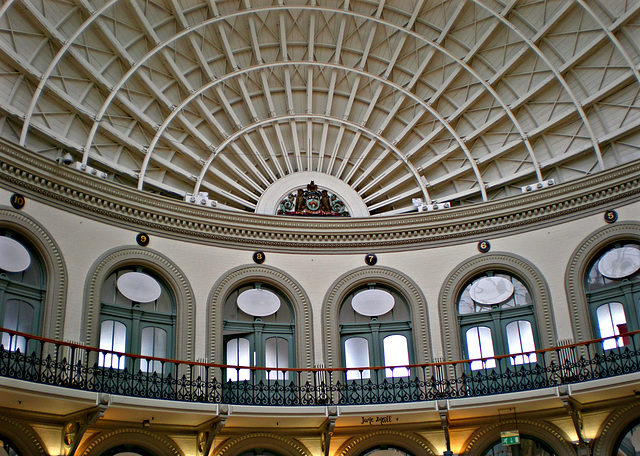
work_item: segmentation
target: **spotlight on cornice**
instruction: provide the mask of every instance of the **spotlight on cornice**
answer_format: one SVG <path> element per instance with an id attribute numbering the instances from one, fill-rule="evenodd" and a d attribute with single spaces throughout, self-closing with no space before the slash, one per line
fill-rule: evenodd
<path id="1" fill-rule="evenodd" d="M 69 166 L 86 173 L 103 179 L 105 179 L 109 176 L 106 172 L 100 171 L 88 165 L 76 161 L 68 165 Z M 61 161 L 65 164 L 64 160 Z"/>
<path id="2" fill-rule="evenodd" d="M 209 199 L 208 192 L 199 192 L 197 195 L 188 193 L 184 196 L 184 201 L 190 203 L 203 206 L 212 207 L 217 207 L 217 201 Z"/>
<path id="3" fill-rule="evenodd" d="M 533 184 L 521 187 L 522 192 L 524 193 L 538 190 L 549 187 L 555 185 L 555 181 L 554 179 L 551 179 L 543 181 Z"/>
<path id="4" fill-rule="evenodd" d="M 446 202 L 440 203 L 434 200 L 430 203 L 424 203 L 421 198 L 413 198 L 412 201 L 413 205 L 417 207 L 418 212 L 443 210 L 451 208 L 450 202 Z"/>

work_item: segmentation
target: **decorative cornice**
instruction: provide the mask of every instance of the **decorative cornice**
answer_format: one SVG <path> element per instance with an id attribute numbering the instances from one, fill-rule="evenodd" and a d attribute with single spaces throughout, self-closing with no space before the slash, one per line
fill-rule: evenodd
<path id="1" fill-rule="evenodd" d="M 132 188 L 84 174 L 4 141 L 0 141 L 0 185 L 45 202 L 104 222 L 146 231 L 160 235 L 213 245 L 247 248 L 260 248 L 272 251 L 311 251 L 321 253 L 407 250 L 434 247 L 491 236 L 495 233 L 506 235 L 586 216 L 619 204 L 626 204 L 640 199 L 640 161 L 539 191 L 488 203 L 483 203 L 432 213 L 419 213 L 410 215 L 324 220 L 262 215 L 203 208 L 172 199 L 138 191 Z"/>

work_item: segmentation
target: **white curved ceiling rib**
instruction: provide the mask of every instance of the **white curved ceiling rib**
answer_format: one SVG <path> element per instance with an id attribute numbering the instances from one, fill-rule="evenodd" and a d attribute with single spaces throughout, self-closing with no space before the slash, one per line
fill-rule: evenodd
<path id="1" fill-rule="evenodd" d="M 356 190 L 372 215 L 414 212 L 413 197 L 462 205 L 519 195 L 521 186 L 548 179 L 564 182 L 640 158 L 640 2 L 617 0 L 541 0 L 339 1 L 89 0 L 61 1 L 13 0 L 0 6 L 0 136 L 54 159 L 68 152 L 78 160 L 110 173 L 114 179 L 146 191 L 177 196 L 204 190 L 224 208 L 253 211 L 263 191 L 280 179 L 297 172 L 312 171 L 332 175 Z"/>

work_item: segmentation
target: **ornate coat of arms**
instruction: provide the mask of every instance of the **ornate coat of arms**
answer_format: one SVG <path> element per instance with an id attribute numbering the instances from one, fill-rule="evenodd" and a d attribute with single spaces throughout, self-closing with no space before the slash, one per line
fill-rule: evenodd
<path id="1" fill-rule="evenodd" d="M 301 188 L 295 192 L 290 194 L 281 201 L 277 215 L 322 216 L 350 216 L 344 203 L 336 196 L 330 193 L 326 190 L 319 190 L 313 180 L 306 186 L 306 190 Z"/>

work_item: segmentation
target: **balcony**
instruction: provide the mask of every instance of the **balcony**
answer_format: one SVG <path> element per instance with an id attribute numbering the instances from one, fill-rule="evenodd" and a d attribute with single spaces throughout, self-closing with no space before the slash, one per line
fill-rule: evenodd
<path id="1" fill-rule="evenodd" d="M 3 343 L 0 347 L 0 376 L 40 384 L 52 385 L 85 391 L 135 397 L 210 404 L 231 404 L 261 406 L 301 406 L 387 404 L 477 397 L 533 390 L 619 376 L 640 371 L 640 331 L 630 332 L 615 337 L 556 347 L 535 352 L 494 357 L 493 368 L 472 370 L 471 365 L 489 360 L 469 360 L 403 366 L 348 369 L 273 369 L 191 362 L 118 353 L 38 337 L 0 328 Z"/>

